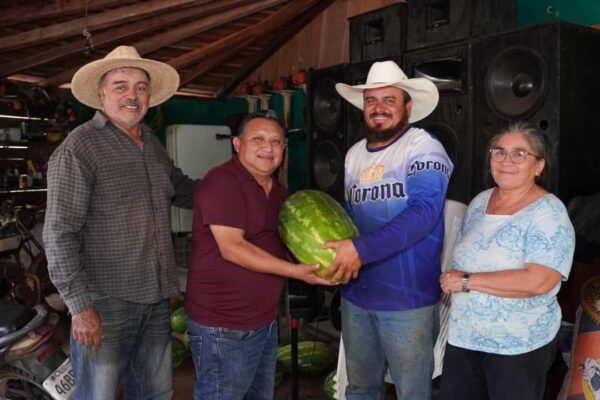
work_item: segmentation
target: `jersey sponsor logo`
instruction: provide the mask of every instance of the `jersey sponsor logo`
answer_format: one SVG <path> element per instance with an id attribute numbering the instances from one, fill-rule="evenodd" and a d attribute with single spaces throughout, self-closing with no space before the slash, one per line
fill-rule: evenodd
<path id="1" fill-rule="evenodd" d="M 383 178 L 385 170 L 385 164 L 375 164 L 370 166 L 360 173 L 360 184 L 366 185 L 380 180 Z"/>
<path id="2" fill-rule="evenodd" d="M 408 176 L 415 176 L 417 172 L 425 170 L 432 170 L 439 171 L 444 174 L 448 178 L 450 178 L 450 171 L 449 167 L 445 164 L 439 161 L 427 160 L 429 161 L 415 161 L 410 165 L 409 170 Z"/>
<path id="3" fill-rule="evenodd" d="M 368 202 L 382 201 L 392 199 L 397 199 L 406 198 L 406 194 L 404 184 L 400 182 L 394 182 L 392 183 L 384 183 L 368 187 L 359 187 L 355 184 L 350 187 L 347 192 L 348 198 L 352 206 Z"/>

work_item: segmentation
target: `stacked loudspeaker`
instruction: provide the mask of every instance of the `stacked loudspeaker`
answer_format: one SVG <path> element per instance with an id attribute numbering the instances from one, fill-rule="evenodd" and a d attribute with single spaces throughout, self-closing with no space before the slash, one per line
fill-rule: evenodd
<path id="1" fill-rule="evenodd" d="M 489 140 L 493 135 L 513 122 L 524 121 L 543 131 L 548 139 L 549 149 L 548 166 L 550 189 L 566 203 L 574 196 L 594 193 L 600 191 L 600 163 L 596 163 L 594 154 L 600 146 L 600 134 L 594 113 L 596 106 L 593 88 L 600 87 L 600 32 L 590 28 L 559 22 L 514 30 L 517 5 L 501 0 L 476 1 L 462 0 L 411 0 L 350 18 L 350 64 L 310 72 L 308 88 L 308 128 L 310 133 L 311 187 L 326 191 L 342 202 L 344 154 L 351 145 L 362 138 L 362 112 L 341 99 L 334 90 L 333 83 L 342 81 L 353 85 L 364 83 L 371 64 L 377 60 L 395 60 L 409 76 L 430 78 L 440 90 L 440 103 L 432 114 L 414 125 L 426 128 L 442 142 L 455 166 L 448 190 L 448 198 L 468 203 L 472 197 L 486 187 L 485 159 Z M 324 130 L 316 121 L 335 116 L 335 129 Z"/>

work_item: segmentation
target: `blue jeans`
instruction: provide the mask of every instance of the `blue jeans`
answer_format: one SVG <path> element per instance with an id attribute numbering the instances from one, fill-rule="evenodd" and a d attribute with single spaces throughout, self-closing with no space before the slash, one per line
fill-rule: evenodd
<path id="1" fill-rule="evenodd" d="M 276 364 L 277 342 L 277 324 L 276 320 L 257 330 L 247 331 L 201 325 L 188 318 L 188 332 L 191 350 L 197 377 L 194 387 L 194 400 L 270 400 L 274 398 L 274 384 Z"/>
<path id="2" fill-rule="evenodd" d="M 347 400 L 380 400 L 384 398 L 384 379 L 387 366 L 395 386 L 397 398 L 401 400 L 431 400 L 431 382 L 434 364 L 433 355 L 433 348 L 438 329 L 438 305 L 403 311 L 371 311 L 359 307 L 342 298 L 342 333 L 346 355 L 346 363 L 348 382 L 345 394 Z"/>
<path id="3" fill-rule="evenodd" d="M 113 400 L 117 398 L 119 384 L 123 383 L 126 400 L 166 400 L 172 398 L 171 339 L 170 326 L 170 300 L 166 299 L 154 304 L 137 304 L 98 294 L 91 294 L 92 300 L 101 320 L 102 328 L 102 341 L 100 347 L 80 345 L 71 335 L 70 346 L 70 355 L 77 386 L 75 399 L 80 400 Z"/>

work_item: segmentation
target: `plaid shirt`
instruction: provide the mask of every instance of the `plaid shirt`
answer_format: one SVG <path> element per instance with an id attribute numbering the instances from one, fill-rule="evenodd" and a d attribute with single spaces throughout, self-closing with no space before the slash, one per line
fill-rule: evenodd
<path id="1" fill-rule="evenodd" d="M 76 128 L 55 151 L 49 160 L 47 209 L 43 235 L 51 278 L 72 314 L 93 306 L 88 293 L 95 292 L 136 303 L 151 304 L 178 293 L 178 282 L 171 236 L 170 204 L 190 208 L 196 183 L 175 166 L 162 145 L 147 126 L 142 128 L 143 149 L 124 133 L 111 124 L 99 110 L 93 119 Z"/>

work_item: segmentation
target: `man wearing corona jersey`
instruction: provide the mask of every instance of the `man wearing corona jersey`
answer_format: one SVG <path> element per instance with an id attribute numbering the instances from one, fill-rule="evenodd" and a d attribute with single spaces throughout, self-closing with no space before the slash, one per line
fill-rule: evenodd
<path id="1" fill-rule="evenodd" d="M 356 239 L 330 242 L 323 246 L 336 249 L 336 257 L 329 270 L 332 280 L 346 284 L 342 288 L 342 331 L 345 344 L 348 380 L 346 399 L 382 399 L 386 366 L 390 371 L 398 399 L 430 399 L 433 364 L 433 348 L 438 322 L 440 259 L 444 235 L 443 209 L 447 186 L 453 166 L 440 142 L 423 129 L 413 127 L 409 124 L 424 118 L 434 110 L 439 99 L 437 89 L 431 81 L 421 78 L 409 79 L 393 61 L 373 63 L 365 85 L 351 86 L 337 83 L 336 88 L 341 96 L 363 111 L 367 137 L 354 145 L 346 154 L 345 171 L 346 207 L 361 234 Z"/>

